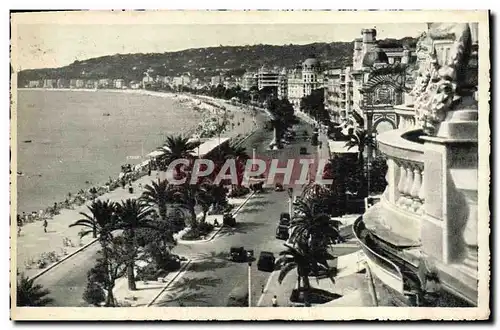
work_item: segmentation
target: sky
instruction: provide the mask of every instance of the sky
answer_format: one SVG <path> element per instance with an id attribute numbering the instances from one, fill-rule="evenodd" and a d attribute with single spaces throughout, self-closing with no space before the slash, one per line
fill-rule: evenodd
<path id="1" fill-rule="evenodd" d="M 400 38 L 408 36 L 416 37 L 427 28 L 425 23 L 371 24 L 169 24 L 47 24 L 20 24 L 16 26 L 17 55 L 14 70 L 65 66 L 77 60 L 82 60 L 107 55 L 133 53 L 167 52 L 188 49 L 223 45 L 228 46 L 263 44 L 283 45 L 288 44 L 305 44 L 319 42 L 352 41 L 360 36 L 361 28 L 377 28 L 377 38 Z"/>

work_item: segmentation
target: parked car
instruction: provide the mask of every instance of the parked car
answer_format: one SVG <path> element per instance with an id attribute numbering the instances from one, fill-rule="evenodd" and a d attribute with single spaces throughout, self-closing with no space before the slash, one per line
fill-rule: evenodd
<path id="1" fill-rule="evenodd" d="M 275 186 L 275 191 L 280 192 L 284 191 L 284 188 L 282 184 L 280 183 L 276 183 Z"/>
<path id="2" fill-rule="evenodd" d="M 303 147 L 301 147 L 300 150 L 300 154 L 303 155 L 307 154 L 307 148 Z"/>
<path id="3" fill-rule="evenodd" d="M 223 225 L 225 226 L 234 227 L 236 225 L 236 221 L 234 217 L 231 213 L 225 213 L 223 216 Z"/>
<path id="4" fill-rule="evenodd" d="M 274 271 L 275 265 L 275 258 L 273 252 L 263 251 L 260 254 L 257 265 L 258 270 L 271 272 Z"/>
<path id="5" fill-rule="evenodd" d="M 291 218 L 290 219 L 290 214 L 287 212 L 283 212 L 282 214 L 281 212 L 279 223 L 280 225 L 284 225 L 289 226 Z"/>
<path id="6" fill-rule="evenodd" d="M 247 251 L 243 248 L 245 247 L 231 247 L 230 250 L 230 258 L 232 261 L 239 262 L 243 262 L 247 260 Z"/>
<path id="7" fill-rule="evenodd" d="M 289 226 L 280 224 L 280 225 L 277 226 L 276 233 L 276 237 L 277 239 L 286 240 L 289 238 Z"/>

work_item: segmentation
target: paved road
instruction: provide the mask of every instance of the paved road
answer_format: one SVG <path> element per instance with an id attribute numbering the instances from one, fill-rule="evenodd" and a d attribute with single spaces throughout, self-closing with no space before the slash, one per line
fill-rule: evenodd
<path id="1" fill-rule="evenodd" d="M 286 192 L 275 192 L 272 188 L 268 188 L 265 193 L 255 195 L 242 209 L 236 217 L 238 225 L 234 230 L 223 231 L 212 241 L 208 243 L 186 246 L 180 246 L 176 248 L 176 253 L 191 255 L 199 260 L 194 262 L 180 280 L 170 287 L 154 306 L 209 306 L 226 306 L 228 298 L 233 289 L 238 288 L 244 292 L 248 287 L 248 263 L 235 263 L 227 260 L 227 255 L 231 246 L 242 246 L 248 249 L 253 249 L 257 259 L 261 251 L 270 251 L 277 255 L 283 248 L 284 241 L 275 238 L 275 231 L 280 213 L 288 211 L 288 196 Z M 277 157 L 281 161 L 299 157 L 299 148 L 306 145 L 311 150 L 310 143 L 302 141 L 290 145 L 279 151 L 269 151 L 265 149 L 271 138 L 270 134 L 256 141 L 254 146 L 258 155 Z M 252 305 L 255 306 L 271 273 L 258 271 L 255 261 L 252 266 L 251 276 L 252 288 Z M 301 133 L 307 127 L 300 125 Z"/>

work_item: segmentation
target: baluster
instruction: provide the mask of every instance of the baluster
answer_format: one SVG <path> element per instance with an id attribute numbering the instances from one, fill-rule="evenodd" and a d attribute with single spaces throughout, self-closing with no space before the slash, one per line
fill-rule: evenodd
<path id="1" fill-rule="evenodd" d="M 398 205 L 402 205 L 405 200 L 404 194 L 405 196 L 404 189 L 406 180 L 406 176 L 407 174 L 406 169 L 403 163 L 398 164 L 398 165 L 400 169 L 400 173 L 398 185 L 397 189 L 399 194 L 399 197 L 397 203 Z"/>
<path id="2" fill-rule="evenodd" d="M 419 190 L 418 197 L 420 200 L 421 204 L 418 210 L 417 211 L 418 214 L 422 214 L 424 213 L 425 195 L 425 179 L 424 175 L 425 171 L 423 169 L 421 172 L 422 182 Z"/>
<path id="3" fill-rule="evenodd" d="M 407 173 L 406 178 L 406 182 L 404 188 L 405 199 L 404 204 L 404 208 L 409 208 L 411 207 L 412 199 L 411 193 L 414 179 L 413 176 L 414 176 L 413 169 L 411 164 L 407 164 L 406 173 Z"/>
<path id="4" fill-rule="evenodd" d="M 414 178 L 413 185 L 411 191 L 412 202 L 411 206 L 411 210 L 415 212 L 418 210 L 421 204 L 421 201 L 418 195 L 422 184 L 421 174 L 421 170 L 417 164 L 414 169 Z"/>

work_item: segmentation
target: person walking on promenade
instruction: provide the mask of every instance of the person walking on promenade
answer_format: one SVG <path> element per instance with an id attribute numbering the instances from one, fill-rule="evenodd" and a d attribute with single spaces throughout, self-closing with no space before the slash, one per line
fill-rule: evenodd
<path id="1" fill-rule="evenodd" d="M 17 224 L 18 228 L 17 233 L 19 237 L 21 235 L 21 233 L 23 222 L 21 217 L 18 213 L 17 218 Z"/>
<path id="2" fill-rule="evenodd" d="M 148 168 L 148 176 L 151 176 L 151 165 L 149 165 Z"/>
<path id="3" fill-rule="evenodd" d="M 44 229 L 44 232 L 47 233 L 47 228 L 48 224 L 47 219 L 44 219 L 43 225 Z"/>
<path id="4" fill-rule="evenodd" d="M 277 297 L 275 294 L 272 299 L 272 305 L 273 307 L 277 307 L 278 305 L 277 301 Z"/>

